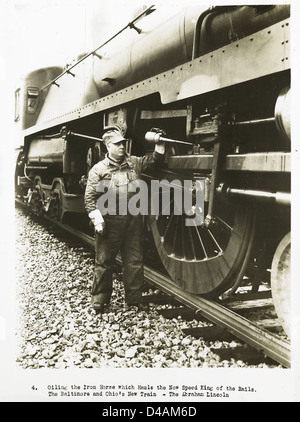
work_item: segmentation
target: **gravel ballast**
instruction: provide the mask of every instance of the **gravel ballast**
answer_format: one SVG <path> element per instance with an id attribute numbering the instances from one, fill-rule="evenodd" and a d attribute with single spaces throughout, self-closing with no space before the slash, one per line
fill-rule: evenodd
<path id="1" fill-rule="evenodd" d="M 123 282 L 114 276 L 114 289 L 111 304 L 106 313 L 97 316 L 90 305 L 90 290 L 93 278 L 94 257 L 83 247 L 75 247 L 59 239 L 31 216 L 16 208 L 16 298 L 18 311 L 17 320 L 18 324 L 16 332 L 18 349 L 17 361 L 21 368 L 98 368 L 102 367 L 117 368 L 130 368 L 227 367 L 247 367 L 245 363 L 234 359 L 223 361 L 209 349 L 211 345 L 203 340 L 184 335 L 183 329 L 207 325 L 199 320 L 185 321 L 182 317 L 167 319 L 157 312 L 161 307 L 170 305 L 159 305 L 150 303 L 150 312 L 138 312 L 134 309 L 128 309 L 124 304 Z M 232 347 L 237 343 L 214 342 L 213 347 Z M 257 367 L 267 367 L 265 363 Z"/>

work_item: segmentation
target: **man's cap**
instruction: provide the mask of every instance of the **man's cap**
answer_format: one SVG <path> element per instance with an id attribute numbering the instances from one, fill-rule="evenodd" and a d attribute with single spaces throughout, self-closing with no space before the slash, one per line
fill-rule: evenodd
<path id="1" fill-rule="evenodd" d="M 106 145 L 107 144 L 111 142 L 114 143 L 114 144 L 122 141 L 126 141 L 122 133 L 121 127 L 113 125 L 115 126 L 106 126 L 108 127 L 104 128 L 104 132 L 102 136 L 103 141 Z"/>

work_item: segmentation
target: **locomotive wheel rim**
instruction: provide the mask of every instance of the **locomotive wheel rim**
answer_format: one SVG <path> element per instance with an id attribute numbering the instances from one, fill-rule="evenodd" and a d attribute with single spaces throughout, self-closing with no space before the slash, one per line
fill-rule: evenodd
<path id="1" fill-rule="evenodd" d="M 286 334 L 290 337 L 291 333 L 290 329 L 291 315 L 291 281 L 290 264 L 291 242 L 290 232 L 281 240 L 278 246 L 273 257 L 271 269 L 271 288 L 274 305 L 278 318 Z"/>
<path id="2" fill-rule="evenodd" d="M 216 296 L 226 291 L 236 282 L 236 278 L 240 276 L 241 269 L 246 266 L 245 262 L 249 259 L 253 244 L 255 224 L 255 210 L 249 203 L 240 201 L 235 203 L 230 203 L 226 205 L 219 198 L 220 206 L 227 206 L 233 216 L 225 245 L 215 256 L 209 256 L 202 259 L 185 259 L 185 257 L 180 257 L 167 251 L 165 245 L 158 227 L 158 220 L 156 216 L 150 216 L 149 219 L 150 226 L 158 253 L 164 266 L 174 282 L 184 289 L 192 293 L 208 296 Z M 204 225 L 196 231 L 207 230 Z M 200 245 L 193 245 L 194 250 Z M 186 235 L 190 237 L 187 227 Z M 216 243 L 218 243 L 218 239 L 216 235 Z M 222 224 L 226 224 L 225 220 Z"/>

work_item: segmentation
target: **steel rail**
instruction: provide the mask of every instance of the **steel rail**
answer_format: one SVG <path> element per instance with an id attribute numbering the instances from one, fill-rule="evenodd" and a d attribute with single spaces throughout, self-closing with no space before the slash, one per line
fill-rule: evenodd
<path id="1" fill-rule="evenodd" d="M 147 282 L 155 286 L 168 295 L 175 298 L 181 303 L 194 310 L 215 324 L 226 329 L 235 336 L 266 355 L 283 366 L 289 368 L 291 367 L 291 347 L 290 343 L 276 336 L 222 305 L 218 303 L 185 291 L 172 282 L 170 278 L 154 270 L 147 266 L 144 266 L 144 277 Z M 57 221 L 54 221 L 48 217 L 44 218 L 84 241 L 88 246 L 94 246 L 94 238 L 70 226 Z M 121 259 L 118 255 L 117 262 L 121 265 Z"/>
<path id="2" fill-rule="evenodd" d="M 217 325 L 227 329 L 231 333 L 251 346 L 260 351 L 285 367 L 291 367 L 291 348 L 288 342 L 277 337 L 229 309 L 218 303 L 184 291 L 173 283 L 165 276 L 145 266 L 145 279 L 158 287 L 167 294 L 174 297 L 187 306 L 195 310 L 206 318 Z"/>

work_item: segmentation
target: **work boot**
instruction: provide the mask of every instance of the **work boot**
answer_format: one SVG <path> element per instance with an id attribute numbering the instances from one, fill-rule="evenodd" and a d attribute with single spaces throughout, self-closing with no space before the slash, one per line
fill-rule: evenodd
<path id="1" fill-rule="evenodd" d="M 96 315 L 101 314 L 104 312 L 104 304 L 99 304 L 95 303 L 93 304 L 93 308 L 95 311 Z"/>

